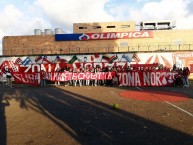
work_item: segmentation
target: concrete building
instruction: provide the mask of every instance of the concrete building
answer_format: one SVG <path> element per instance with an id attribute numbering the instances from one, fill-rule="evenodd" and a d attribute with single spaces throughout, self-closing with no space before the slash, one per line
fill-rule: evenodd
<path id="1" fill-rule="evenodd" d="M 135 52 L 174 51 L 186 51 L 193 50 L 193 30 L 179 30 L 175 29 L 176 26 L 175 21 L 143 21 L 138 24 L 133 21 L 126 22 L 107 22 L 85 23 L 73 23 L 73 34 L 67 34 L 60 28 L 56 28 L 54 32 L 50 29 L 46 29 L 43 31 L 39 29 L 34 29 L 34 35 L 22 36 L 4 36 L 3 41 L 3 55 L 6 56 L 29 55 L 35 55 L 44 54 L 48 55 L 63 54 L 76 54 L 103 53 Z"/>

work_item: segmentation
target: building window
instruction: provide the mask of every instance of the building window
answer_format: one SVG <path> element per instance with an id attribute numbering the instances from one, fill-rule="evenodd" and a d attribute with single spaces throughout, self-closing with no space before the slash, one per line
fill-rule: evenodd
<path id="1" fill-rule="evenodd" d="M 115 28 L 115 26 L 107 26 L 107 28 Z"/>
<path id="2" fill-rule="evenodd" d="M 79 27 L 79 29 L 87 29 L 87 27 Z"/>
<path id="3" fill-rule="evenodd" d="M 100 26 L 93 26 L 93 29 L 100 29 L 102 27 Z"/>
<path id="4" fill-rule="evenodd" d="M 131 26 L 129 25 L 121 25 L 121 28 L 129 28 Z"/>

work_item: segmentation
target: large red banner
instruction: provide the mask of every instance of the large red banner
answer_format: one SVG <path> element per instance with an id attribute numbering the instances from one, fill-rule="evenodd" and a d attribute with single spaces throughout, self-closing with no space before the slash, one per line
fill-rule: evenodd
<path id="1" fill-rule="evenodd" d="M 174 81 L 174 76 L 178 73 L 169 72 L 165 70 L 157 70 L 153 71 L 134 71 L 122 73 L 118 73 L 120 86 L 170 86 L 172 85 Z"/>
<path id="2" fill-rule="evenodd" d="M 16 83 L 21 84 L 28 84 L 35 85 L 39 85 L 40 83 L 41 78 L 40 77 L 40 73 L 20 73 L 16 72 L 12 74 L 14 79 Z"/>
<path id="3" fill-rule="evenodd" d="M 13 76 L 16 82 L 16 83 L 31 84 L 35 85 L 40 84 L 40 79 L 45 79 L 51 81 L 60 81 L 62 82 L 72 80 L 111 80 L 115 74 L 114 72 L 105 72 L 89 73 L 91 72 L 85 73 L 69 73 L 61 72 L 63 73 L 51 72 L 44 72 L 43 74 L 37 73 L 14 73 Z M 118 73 L 118 77 L 120 86 L 171 86 L 174 81 L 174 77 L 176 73 L 169 72 L 165 70 L 156 70 L 154 71 L 134 71 Z"/>

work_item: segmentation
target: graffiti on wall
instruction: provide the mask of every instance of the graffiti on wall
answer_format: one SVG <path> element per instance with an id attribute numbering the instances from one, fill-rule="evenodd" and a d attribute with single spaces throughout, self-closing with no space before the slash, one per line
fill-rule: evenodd
<path id="1" fill-rule="evenodd" d="M 12 72 L 18 72 L 20 68 L 25 68 L 25 70 L 30 69 L 34 66 L 39 66 L 39 64 L 57 64 L 67 64 L 71 67 L 75 68 L 89 66 L 87 65 L 91 65 L 94 67 L 96 66 L 107 67 L 111 68 L 116 65 L 117 66 L 126 67 L 135 64 L 151 64 L 156 63 L 161 64 L 166 67 L 168 68 L 172 68 L 173 64 L 177 64 L 177 66 L 182 67 L 186 66 L 190 67 L 192 73 L 193 71 L 190 66 L 192 66 L 193 62 L 193 52 L 161 52 L 159 53 L 132 53 L 104 54 L 100 54 L 78 55 L 63 55 L 47 56 L 43 55 L 39 56 L 33 56 L 11 57 L 1 57 L 0 60 L 0 77 L 2 80 L 5 76 L 5 71 L 4 73 L 5 68 L 10 68 Z"/>

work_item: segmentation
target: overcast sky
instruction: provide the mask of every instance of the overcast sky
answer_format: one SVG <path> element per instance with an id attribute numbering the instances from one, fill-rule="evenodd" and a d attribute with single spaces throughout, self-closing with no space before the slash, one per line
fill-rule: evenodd
<path id="1" fill-rule="evenodd" d="M 72 29 L 73 23 L 92 22 L 100 22 L 123 21 L 128 21 L 133 20 L 137 22 L 145 20 L 176 20 L 176 29 L 193 29 L 193 0 L 0 0 L 0 19 L 1 17 L 0 26 L 0 51 L 2 48 L 2 40 L 3 36 L 11 36 L 30 35 L 34 35 L 34 29 L 50 29 L 61 28 L 68 33 L 72 33 Z"/>

